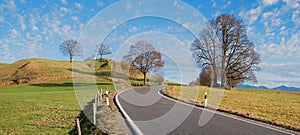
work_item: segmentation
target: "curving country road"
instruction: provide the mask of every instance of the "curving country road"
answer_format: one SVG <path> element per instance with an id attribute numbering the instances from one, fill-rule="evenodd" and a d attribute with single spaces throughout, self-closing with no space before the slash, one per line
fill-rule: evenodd
<path id="1" fill-rule="evenodd" d="M 203 108 L 194 107 L 171 99 L 166 97 L 162 95 L 157 91 L 163 87 L 140 87 L 138 88 L 128 89 L 122 92 L 117 95 L 116 99 L 119 104 L 119 108 L 121 108 L 122 113 L 128 117 L 127 120 L 131 121 L 132 124 L 135 130 L 138 130 L 137 134 L 154 135 L 163 134 L 167 134 L 174 135 L 172 134 L 213 135 L 211 134 L 218 135 L 220 134 L 225 135 L 230 135 L 237 134 L 241 135 L 245 134 L 250 135 L 280 135 L 289 134 L 289 133 L 275 129 L 260 125 L 249 122 L 226 116 L 217 113 L 213 115 L 209 122 L 203 126 L 199 126 L 199 121 L 200 115 L 204 112 Z"/>

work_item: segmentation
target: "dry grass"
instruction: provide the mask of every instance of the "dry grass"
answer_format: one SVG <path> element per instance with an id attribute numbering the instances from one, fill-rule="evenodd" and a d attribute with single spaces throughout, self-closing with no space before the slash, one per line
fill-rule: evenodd
<path id="1" fill-rule="evenodd" d="M 222 96 L 222 100 L 219 106 L 219 109 L 228 112 L 242 116 L 266 122 L 272 124 L 299 131 L 300 129 L 300 93 L 298 92 L 277 91 L 269 90 L 245 89 L 234 89 L 224 91 L 224 95 Z M 202 106 L 204 101 L 203 96 L 205 91 L 210 92 L 210 88 L 201 86 L 202 87 L 170 87 L 165 89 L 165 93 L 171 97 Z"/>
<path id="2" fill-rule="evenodd" d="M 120 77 L 126 77 L 134 80 L 143 78 L 143 75 L 139 72 L 132 70 L 129 72 L 122 68 L 123 63 L 116 61 L 106 59 L 81 62 L 74 61 L 72 65 L 69 61 L 61 61 L 44 59 L 32 58 L 30 59 L 26 59 L 20 60 L 11 64 L 0 63 L 0 86 L 4 86 L 13 84 L 17 84 L 47 81 L 62 79 L 67 78 L 72 78 L 72 71 L 79 76 L 97 76 L 97 78 L 107 78 L 111 77 L 112 71 L 112 67 L 115 67 L 114 73 Z"/>

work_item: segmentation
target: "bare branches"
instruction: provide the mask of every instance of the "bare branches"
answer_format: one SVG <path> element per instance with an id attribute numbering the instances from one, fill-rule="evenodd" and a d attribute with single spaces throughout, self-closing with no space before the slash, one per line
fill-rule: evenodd
<path id="1" fill-rule="evenodd" d="M 107 55 L 112 53 L 110 50 L 109 46 L 106 45 L 102 43 L 98 45 L 97 46 L 97 50 L 96 50 L 98 54 L 99 52 L 100 58 L 101 60 L 103 55 Z"/>
<path id="2" fill-rule="evenodd" d="M 60 51 L 61 51 L 63 55 L 68 56 L 69 56 L 70 60 L 70 63 L 72 63 L 72 60 L 74 56 L 79 56 L 81 52 L 81 46 L 77 41 L 71 39 L 64 41 L 60 46 Z"/>
<path id="3" fill-rule="evenodd" d="M 211 65 L 214 73 L 221 71 L 221 87 L 232 87 L 245 80 L 256 81 L 256 78 L 253 71 L 258 71 L 260 70 L 258 66 L 260 62 L 259 53 L 258 55 L 254 48 L 255 46 L 247 37 L 246 28 L 242 21 L 236 19 L 234 16 L 230 15 L 222 14 L 214 20 L 210 20 L 210 22 L 202 32 L 199 38 L 194 41 L 192 45 L 192 50 L 194 54 L 195 61 L 203 66 L 206 65 Z M 215 83 L 217 80 L 215 79 L 219 76 L 214 76 Z M 220 58 L 219 62 L 216 60 Z"/>

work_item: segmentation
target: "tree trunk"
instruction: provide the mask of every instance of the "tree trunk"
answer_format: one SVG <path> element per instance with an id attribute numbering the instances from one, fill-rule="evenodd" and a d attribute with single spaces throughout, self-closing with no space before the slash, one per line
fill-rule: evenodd
<path id="1" fill-rule="evenodd" d="M 146 73 L 143 73 L 144 77 L 143 82 L 144 80 L 144 86 L 146 86 Z"/>
<path id="2" fill-rule="evenodd" d="M 212 64 L 211 67 L 211 71 L 210 78 L 211 76 L 211 81 L 210 85 L 213 87 L 217 87 L 217 70 L 216 72 L 217 69 L 215 64 Z"/>
<path id="3" fill-rule="evenodd" d="M 216 66 L 213 66 L 213 76 L 212 74 L 213 85 L 212 83 L 213 87 L 218 87 L 218 81 L 217 83 L 218 78 L 217 71 L 215 70 L 217 70 Z"/>
<path id="4" fill-rule="evenodd" d="M 70 54 L 70 63 L 72 63 L 72 56 Z"/>
<path id="5" fill-rule="evenodd" d="M 222 55 L 222 59 L 221 63 L 222 61 L 221 66 L 221 86 L 223 89 L 226 84 L 224 83 L 226 83 L 225 80 L 226 82 L 225 77 L 226 79 L 225 71 L 226 73 L 225 69 L 226 55 L 226 51 L 223 47 L 223 49 L 222 52 L 223 50 Z"/>

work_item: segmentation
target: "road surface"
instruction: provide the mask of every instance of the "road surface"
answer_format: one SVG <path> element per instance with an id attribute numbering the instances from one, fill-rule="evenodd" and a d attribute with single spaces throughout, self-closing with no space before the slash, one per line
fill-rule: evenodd
<path id="1" fill-rule="evenodd" d="M 123 91 L 116 97 L 122 112 L 126 114 L 133 123 L 131 125 L 135 125 L 135 130 L 139 130 L 138 134 L 142 133 L 146 135 L 159 134 L 168 134 L 172 135 L 176 134 L 209 135 L 220 135 L 218 134 L 227 135 L 269 135 L 280 135 L 289 134 L 289 133 L 275 129 L 253 123 L 223 115 L 216 113 L 213 116 L 205 125 L 200 126 L 199 121 L 200 115 L 204 112 L 203 108 L 194 107 L 171 99 L 159 94 L 159 89 L 162 87 L 140 87 Z"/>

